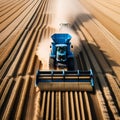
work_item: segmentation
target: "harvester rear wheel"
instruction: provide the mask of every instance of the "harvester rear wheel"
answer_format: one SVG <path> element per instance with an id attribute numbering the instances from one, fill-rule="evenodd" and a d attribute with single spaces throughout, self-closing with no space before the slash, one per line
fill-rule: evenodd
<path id="1" fill-rule="evenodd" d="M 55 59 L 53 58 L 49 58 L 49 69 L 54 69 L 55 67 Z"/>
<path id="2" fill-rule="evenodd" d="M 74 70 L 74 58 L 69 58 L 68 61 L 68 70 Z"/>

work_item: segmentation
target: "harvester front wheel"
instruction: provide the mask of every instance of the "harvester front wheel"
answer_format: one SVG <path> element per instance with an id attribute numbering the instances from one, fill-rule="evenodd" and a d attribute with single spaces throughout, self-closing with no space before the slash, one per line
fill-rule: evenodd
<path id="1" fill-rule="evenodd" d="M 49 58 L 49 69 L 54 69 L 55 67 L 55 62 L 54 58 Z"/>

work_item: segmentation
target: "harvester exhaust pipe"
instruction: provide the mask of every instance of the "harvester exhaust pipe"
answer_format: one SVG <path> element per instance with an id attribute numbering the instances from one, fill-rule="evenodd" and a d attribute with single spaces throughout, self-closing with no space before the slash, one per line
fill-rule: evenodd
<path id="1" fill-rule="evenodd" d="M 41 91 L 70 91 L 90 91 L 92 92 L 94 88 L 94 84 L 93 73 L 91 69 L 88 71 L 82 71 L 78 70 L 70 71 L 63 71 L 65 70 L 59 71 L 39 71 L 39 70 L 37 71 L 35 85 L 38 86 Z"/>

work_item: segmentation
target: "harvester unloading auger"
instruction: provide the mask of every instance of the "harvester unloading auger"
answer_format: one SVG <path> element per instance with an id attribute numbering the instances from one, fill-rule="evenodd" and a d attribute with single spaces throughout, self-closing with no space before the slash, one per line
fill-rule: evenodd
<path id="1" fill-rule="evenodd" d="M 84 71 L 78 70 L 74 70 L 74 54 L 72 53 L 70 48 L 72 47 L 71 43 L 70 41 L 72 37 L 68 34 L 58 33 L 57 34 L 53 34 L 51 37 L 53 41 L 51 44 L 51 51 L 49 60 L 49 64 L 50 70 L 48 71 L 42 71 L 38 70 L 36 76 L 36 82 L 35 84 L 41 89 L 39 90 L 52 91 L 93 91 L 94 86 L 94 82 L 92 70 Z M 59 70 L 54 70 L 57 68 L 59 68 Z"/>

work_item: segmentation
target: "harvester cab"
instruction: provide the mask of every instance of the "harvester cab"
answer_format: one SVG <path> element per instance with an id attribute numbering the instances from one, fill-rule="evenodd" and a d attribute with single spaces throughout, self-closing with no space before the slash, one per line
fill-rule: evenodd
<path id="1" fill-rule="evenodd" d="M 65 68 L 70 70 L 74 70 L 74 56 L 72 52 L 71 51 L 71 43 L 70 41 L 72 37 L 70 36 L 72 35 L 60 33 L 56 33 L 58 34 L 53 34 L 51 37 L 53 41 L 51 45 L 51 49 L 52 47 L 49 60 L 49 65 L 50 69 L 60 68 L 58 69 L 63 68 L 61 69 Z"/>
<path id="2" fill-rule="evenodd" d="M 93 74 L 92 70 L 83 71 L 79 70 L 75 70 L 74 67 L 74 55 L 72 51 L 71 50 L 71 43 L 70 41 L 72 37 L 68 34 L 58 33 L 57 34 L 53 34 L 51 37 L 53 41 L 52 40 L 51 46 L 51 50 L 49 58 L 49 69 L 51 70 L 45 71 L 46 70 L 41 71 L 39 70 L 37 71 L 35 85 L 39 87 L 41 89 L 39 90 L 52 91 L 71 91 L 69 90 L 76 91 L 93 91 L 94 89 L 94 83 Z M 54 70 L 56 69 L 56 67 L 61 69 Z M 66 68 L 68 69 L 63 69 Z"/>

